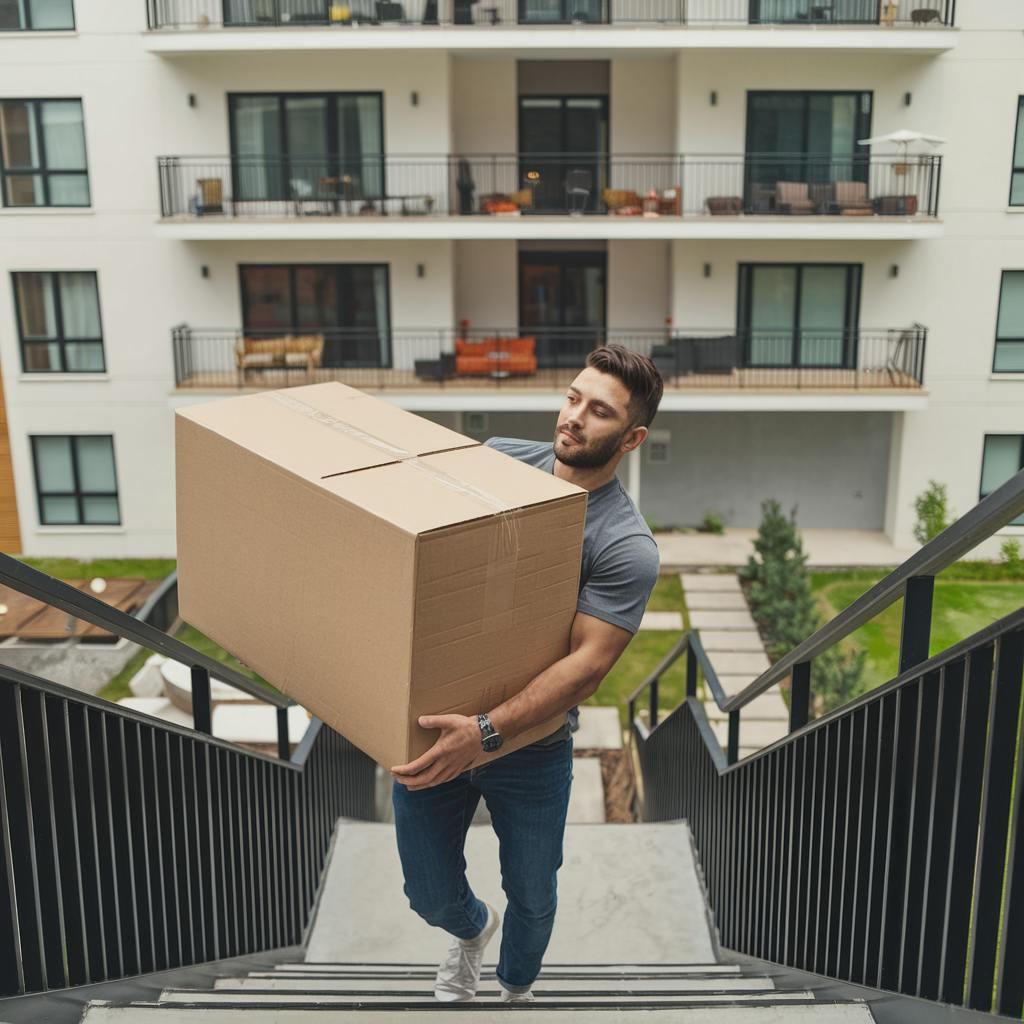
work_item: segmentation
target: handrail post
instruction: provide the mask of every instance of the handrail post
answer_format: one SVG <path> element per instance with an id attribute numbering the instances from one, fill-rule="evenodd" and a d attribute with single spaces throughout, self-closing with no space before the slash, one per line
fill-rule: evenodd
<path id="1" fill-rule="evenodd" d="M 199 666 L 193 666 L 191 670 L 191 691 L 193 722 L 196 731 L 212 736 L 212 723 L 210 685 L 210 674 L 206 668 Z"/>
<path id="2" fill-rule="evenodd" d="M 900 642 L 899 672 L 901 673 L 928 659 L 934 587 L 934 576 L 912 576 L 906 582 Z"/>
<path id="3" fill-rule="evenodd" d="M 740 711 L 737 709 L 729 712 L 728 727 L 727 760 L 729 765 L 735 764 L 738 760 L 740 720 Z"/>
<path id="4" fill-rule="evenodd" d="M 806 661 L 795 664 L 791 674 L 789 732 L 795 731 L 807 723 L 809 719 L 810 697 L 811 661 Z"/>
<path id="5" fill-rule="evenodd" d="M 692 643 L 688 643 L 687 648 L 686 671 L 686 693 L 687 697 L 697 697 L 697 680 L 698 666 L 696 654 L 693 648 Z"/>
<path id="6" fill-rule="evenodd" d="M 655 677 L 651 682 L 650 687 L 650 709 L 649 713 L 650 727 L 653 731 L 658 722 L 658 700 L 659 678 Z"/>
<path id="7" fill-rule="evenodd" d="M 277 731 L 278 757 L 282 760 L 289 760 L 291 756 L 291 751 L 289 731 L 289 708 L 277 708 Z"/>

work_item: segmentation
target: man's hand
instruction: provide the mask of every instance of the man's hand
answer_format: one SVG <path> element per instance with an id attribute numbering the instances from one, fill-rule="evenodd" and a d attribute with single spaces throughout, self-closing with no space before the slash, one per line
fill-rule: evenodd
<path id="1" fill-rule="evenodd" d="M 475 717 L 451 714 L 438 716 L 421 716 L 417 722 L 424 729 L 439 729 L 441 734 L 431 749 L 411 763 L 391 768 L 391 773 L 397 781 L 411 790 L 425 789 L 450 781 L 465 771 L 480 758 L 482 751 L 479 725 Z"/>

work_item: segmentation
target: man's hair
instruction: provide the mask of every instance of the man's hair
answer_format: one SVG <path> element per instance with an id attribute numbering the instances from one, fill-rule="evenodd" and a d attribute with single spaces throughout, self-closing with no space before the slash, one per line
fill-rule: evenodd
<path id="1" fill-rule="evenodd" d="M 612 344 L 592 350 L 585 364 L 620 380 L 630 393 L 629 412 L 632 425 L 649 426 L 657 411 L 663 392 L 663 382 L 659 371 L 648 357 L 617 344 Z"/>

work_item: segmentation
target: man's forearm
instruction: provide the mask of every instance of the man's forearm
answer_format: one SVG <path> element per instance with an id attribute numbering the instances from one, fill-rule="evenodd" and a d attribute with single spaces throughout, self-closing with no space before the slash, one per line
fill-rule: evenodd
<path id="1" fill-rule="evenodd" d="M 597 688 L 601 681 L 603 674 L 582 651 L 574 651 L 553 664 L 535 677 L 525 688 L 491 711 L 489 717 L 494 728 L 506 739 L 511 739 L 586 700 Z"/>

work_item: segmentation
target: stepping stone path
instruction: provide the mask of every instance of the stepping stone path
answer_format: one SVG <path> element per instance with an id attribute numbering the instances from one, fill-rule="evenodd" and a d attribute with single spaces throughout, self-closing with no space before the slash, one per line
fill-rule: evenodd
<path id="1" fill-rule="evenodd" d="M 751 616 L 738 578 L 733 574 L 710 573 L 684 573 L 680 576 L 691 626 L 699 632 L 703 646 L 725 692 L 732 697 L 769 668 L 770 664 L 754 620 Z M 744 757 L 788 734 L 788 710 L 776 685 L 742 709 L 739 756 Z M 728 716 L 721 712 L 710 694 L 706 694 L 705 712 L 721 744 L 725 749 L 728 733 Z"/>

